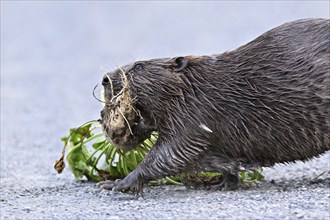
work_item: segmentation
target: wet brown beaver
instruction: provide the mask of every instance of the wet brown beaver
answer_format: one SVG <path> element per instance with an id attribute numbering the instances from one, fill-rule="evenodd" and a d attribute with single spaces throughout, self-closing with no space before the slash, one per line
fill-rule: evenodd
<path id="1" fill-rule="evenodd" d="M 307 160 L 319 155 L 330 149 L 330 19 L 304 19 L 284 24 L 265 33 L 249 43 L 233 51 L 211 56 L 191 56 L 157 59 L 136 62 L 122 67 L 104 77 L 103 84 L 105 91 L 106 106 L 101 112 L 103 128 L 108 139 L 121 149 L 132 149 L 157 130 L 159 136 L 155 145 L 139 166 L 123 180 L 100 182 L 99 187 L 122 191 L 138 191 L 147 181 L 194 170 L 201 171 L 218 171 L 224 174 L 223 181 L 215 188 L 224 189 L 237 188 L 239 167 L 247 168 L 265 166 L 272 166 L 276 163 L 285 163 L 300 160 Z M 131 103 L 120 111 L 113 112 L 124 100 L 112 101 L 125 94 Z M 126 115 L 124 124 L 112 129 L 111 120 L 115 120 L 126 114 L 125 109 L 131 114 Z"/>

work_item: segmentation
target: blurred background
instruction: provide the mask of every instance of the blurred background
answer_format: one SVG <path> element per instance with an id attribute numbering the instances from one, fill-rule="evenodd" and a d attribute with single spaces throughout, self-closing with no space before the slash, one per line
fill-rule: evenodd
<path id="1" fill-rule="evenodd" d="M 221 53 L 225 51 L 234 49 L 248 42 L 268 30 L 283 23 L 297 19 L 316 17 L 329 18 L 330 1 L 243 1 L 193 2 L 185 1 L 179 2 L 171 1 L 167 2 L 93 1 L 1 1 L 1 171 L 2 183 L 6 182 L 6 178 L 26 178 L 30 175 L 35 175 L 30 178 L 49 179 L 48 174 L 54 176 L 53 161 L 59 157 L 62 145 L 59 139 L 68 132 L 69 128 L 78 126 L 89 120 L 98 118 L 102 105 L 92 97 L 93 87 L 100 82 L 102 75 L 100 65 L 109 71 L 116 67 L 136 60 L 183 55 L 197 55 Z"/>

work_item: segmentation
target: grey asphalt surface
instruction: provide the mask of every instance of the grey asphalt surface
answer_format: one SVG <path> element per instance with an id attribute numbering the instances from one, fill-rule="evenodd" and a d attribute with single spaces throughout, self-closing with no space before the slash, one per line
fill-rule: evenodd
<path id="1" fill-rule="evenodd" d="M 146 188 L 142 197 L 102 190 L 95 187 L 93 183 L 75 180 L 68 168 L 59 176 L 53 168 L 54 161 L 59 158 L 62 146 L 59 138 L 67 134 L 69 128 L 77 126 L 89 120 L 98 118 L 101 105 L 91 95 L 93 87 L 101 80 L 102 76 L 99 65 L 109 70 L 134 60 L 193 54 L 197 55 L 219 53 L 236 48 L 271 28 L 291 20 L 310 17 L 322 17 L 329 18 L 329 1 L 259 2 L 112 2 L 43 2 L 1 1 L 1 152 L 0 219 L 224 219 L 330 219 L 330 152 L 309 162 L 275 166 L 265 170 L 266 180 L 251 189 L 228 192 L 216 192 L 186 189 L 184 187 L 164 186 Z"/>

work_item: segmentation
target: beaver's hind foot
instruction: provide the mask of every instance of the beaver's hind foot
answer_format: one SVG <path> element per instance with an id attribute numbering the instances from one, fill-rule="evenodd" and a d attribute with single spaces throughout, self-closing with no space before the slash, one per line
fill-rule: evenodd
<path id="1" fill-rule="evenodd" d="M 216 191 L 218 190 L 223 191 L 230 191 L 237 190 L 239 187 L 239 175 L 236 174 L 224 173 L 222 177 L 223 177 L 221 182 L 219 184 L 213 185 L 207 187 L 207 190 Z"/>

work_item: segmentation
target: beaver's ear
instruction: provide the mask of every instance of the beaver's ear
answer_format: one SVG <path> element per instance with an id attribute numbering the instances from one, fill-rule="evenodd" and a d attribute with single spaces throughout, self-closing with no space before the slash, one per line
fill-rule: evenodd
<path id="1" fill-rule="evenodd" d="M 184 57 L 177 57 L 173 59 L 173 67 L 175 72 L 178 72 L 182 70 L 187 66 L 188 62 L 188 60 Z"/>

